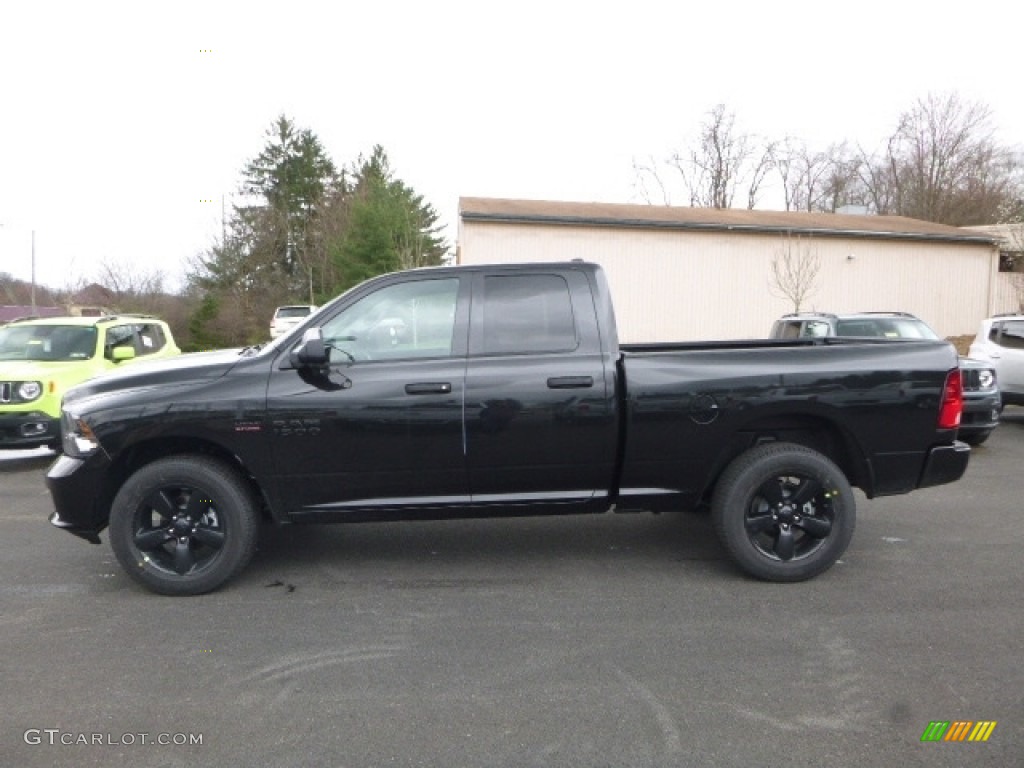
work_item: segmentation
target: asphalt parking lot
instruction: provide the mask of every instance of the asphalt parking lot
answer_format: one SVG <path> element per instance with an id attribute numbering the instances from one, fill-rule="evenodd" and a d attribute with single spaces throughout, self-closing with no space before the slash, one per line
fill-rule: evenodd
<path id="1" fill-rule="evenodd" d="M 729 565 L 704 516 L 636 515 L 267 529 L 253 564 L 224 590 L 199 598 L 165 598 L 146 593 L 120 572 L 106 541 L 97 547 L 52 528 L 46 521 L 51 508 L 42 477 L 53 456 L 44 451 L 0 453 L 0 764 L 7 766 L 708 766 L 1024 766 L 1024 524 L 1024 408 L 1008 408 L 1001 428 L 974 454 L 965 479 L 954 485 L 859 503 L 858 530 L 842 563 L 814 581 L 792 585 L 764 584 L 745 578 Z M 921 742 L 933 721 L 996 722 L 986 742 Z"/>

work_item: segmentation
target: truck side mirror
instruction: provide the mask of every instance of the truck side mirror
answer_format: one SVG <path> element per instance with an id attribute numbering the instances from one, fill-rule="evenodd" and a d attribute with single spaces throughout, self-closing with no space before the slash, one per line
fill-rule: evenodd
<path id="1" fill-rule="evenodd" d="M 296 368 L 321 368 L 327 366 L 329 362 L 329 351 L 323 340 L 321 329 L 317 327 L 304 330 L 301 342 L 293 348 L 289 355 L 289 362 Z"/>

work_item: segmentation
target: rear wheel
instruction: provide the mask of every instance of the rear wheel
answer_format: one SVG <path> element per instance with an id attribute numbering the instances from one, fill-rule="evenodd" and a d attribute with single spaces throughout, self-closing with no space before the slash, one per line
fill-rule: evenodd
<path id="1" fill-rule="evenodd" d="M 852 490 L 841 470 L 825 456 L 804 446 L 786 443 L 770 443 L 750 449 L 732 462 L 720 478 L 712 500 L 712 517 L 718 536 L 738 566 L 751 576 L 768 581 L 791 582 L 809 579 L 829 569 L 847 549 L 855 527 L 855 501 Z"/>
<path id="2" fill-rule="evenodd" d="M 171 595 L 195 595 L 216 589 L 242 570 L 255 551 L 258 526 L 255 500 L 251 491 L 235 470 L 219 460 L 196 456 L 178 456 L 159 460 L 143 467 L 130 476 L 114 499 L 109 522 L 111 546 L 121 565 L 131 577 L 154 592 Z"/>

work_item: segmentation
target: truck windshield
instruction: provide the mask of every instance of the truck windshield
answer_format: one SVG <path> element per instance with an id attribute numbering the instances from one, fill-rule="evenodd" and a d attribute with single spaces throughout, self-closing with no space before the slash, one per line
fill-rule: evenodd
<path id="1" fill-rule="evenodd" d="M 92 358 L 96 351 L 96 340 L 97 332 L 95 327 L 52 325 L 14 325 L 0 328 L 0 360 L 69 361 L 77 361 Z"/>

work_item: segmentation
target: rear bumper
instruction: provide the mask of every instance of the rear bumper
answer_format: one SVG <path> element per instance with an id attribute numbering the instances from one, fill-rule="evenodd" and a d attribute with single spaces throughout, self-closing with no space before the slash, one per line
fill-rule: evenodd
<path id="1" fill-rule="evenodd" d="M 969 463 L 971 449 L 967 444 L 957 440 L 953 445 L 935 447 L 930 450 L 926 459 L 917 488 L 923 488 L 945 484 L 957 481 L 962 477 Z"/>

